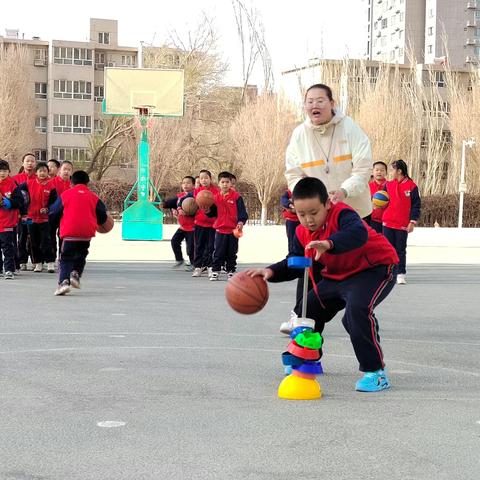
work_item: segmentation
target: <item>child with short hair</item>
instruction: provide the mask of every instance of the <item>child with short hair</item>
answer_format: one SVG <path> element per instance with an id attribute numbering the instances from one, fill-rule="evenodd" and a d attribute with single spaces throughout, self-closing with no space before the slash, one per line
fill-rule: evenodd
<path id="1" fill-rule="evenodd" d="M 378 161 L 373 163 L 372 179 L 369 183 L 370 191 L 372 199 L 374 194 L 379 191 L 385 190 L 386 188 L 387 165 L 383 161 Z M 379 207 L 374 204 L 371 205 L 373 209 L 371 214 L 369 223 L 372 228 L 379 233 L 382 233 L 382 219 L 384 211 L 387 206 Z"/>
<path id="2" fill-rule="evenodd" d="M 28 247 L 28 242 L 29 236 L 27 222 L 28 194 L 22 190 L 22 194 L 25 195 L 23 205 L 20 209 L 21 218 L 17 227 L 17 238 L 18 266 L 21 271 L 27 270 L 27 266 L 29 255 L 31 258 L 31 252 Z M 35 168 L 37 161 L 35 155 L 32 153 L 26 153 L 22 159 L 22 165 L 18 174 L 12 177 L 18 186 L 28 181 L 27 180 L 35 178 Z"/>
<path id="3" fill-rule="evenodd" d="M 314 284 L 307 297 L 307 315 L 315 321 L 315 331 L 322 333 L 326 322 L 331 321 L 339 311 L 346 309 L 342 322 L 350 337 L 363 377 L 356 382 L 356 391 L 375 392 L 389 388 L 390 384 L 384 369 L 385 365 L 378 332 L 378 323 L 374 313 L 374 308 L 387 297 L 395 284 L 394 265 L 398 263 L 398 256 L 386 239 L 368 226 L 352 208 L 341 202 L 331 203 L 325 184 L 315 177 L 308 177 L 298 181 L 292 192 L 293 202 L 301 225 L 297 226 L 293 255 L 298 256 L 312 256 L 315 263 L 320 262 L 323 266 L 321 280 Z M 266 268 L 246 270 L 250 276 L 262 276 L 266 281 L 279 282 L 294 279 L 303 274 L 302 270 L 290 269 L 286 259 Z M 302 301 L 294 310 L 300 316 L 302 309 Z"/>
<path id="4" fill-rule="evenodd" d="M 191 277 L 200 277 L 204 271 L 208 271 L 208 277 L 211 277 L 212 271 L 212 257 L 214 248 L 215 234 L 215 230 L 213 226 L 215 218 L 208 216 L 205 208 L 199 208 L 195 216 L 194 243 L 194 270 Z M 219 191 L 212 183 L 212 175 L 210 171 L 204 169 L 199 172 L 199 177 L 200 187 L 194 190 L 194 199 L 203 190 L 209 190 L 214 195 Z"/>
<path id="5" fill-rule="evenodd" d="M 414 181 L 408 175 L 408 168 L 406 164 L 403 160 L 399 159 L 391 163 L 394 179 L 386 182 L 386 189 L 389 196 L 389 203 L 383 215 L 383 233 L 388 240 L 393 246 L 398 254 L 399 260 L 397 279 L 397 284 L 406 284 L 406 251 L 408 234 L 412 232 L 420 216 L 421 205 L 421 201 L 418 188 Z"/>
<path id="6" fill-rule="evenodd" d="M 176 197 L 167 200 L 163 202 L 162 208 L 167 208 L 172 210 L 178 221 L 179 227 L 171 239 L 171 244 L 174 254 L 176 262 L 172 268 L 179 268 L 185 264 L 182 252 L 181 244 L 185 239 L 187 254 L 191 263 L 185 267 L 187 271 L 193 271 L 194 253 L 194 232 L 195 226 L 194 221 L 195 217 L 185 215 L 182 209 L 183 201 L 187 198 L 193 198 L 193 194 L 195 179 L 191 176 L 185 176 L 182 180 L 181 188 L 182 192 L 178 193 Z"/>
<path id="7" fill-rule="evenodd" d="M 5 280 L 14 279 L 14 273 L 16 269 L 15 260 L 15 249 L 16 243 L 15 238 L 19 215 L 19 208 L 23 203 L 23 198 L 19 188 L 16 183 L 10 175 L 10 170 L 9 163 L 5 160 L 0 160 L 0 261 L 3 254 L 3 263 L 0 267 L 0 274 L 4 267 L 5 272 L 4 276 Z"/>
<path id="8" fill-rule="evenodd" d="M 213 227 L 215 228 L 214 250 L 213 255 L 211 281 L 217 281 L 221 271 L 221 267 L 225 264 L 228 279 L 232 277 L 236 270 L 236 263 L 238 248 L 238 238 L 232 233 L 236 229 L 241 232 L 248 218 L 243 199 L 239 193 L 232 188 L 231 179 L 231 174 L 228 172 L 221 172 L 218 176 L 218 185 L 219 189 L 215 194 L 214 198 L 215 202 L 207 214 L 216 217 Z"/>
<path id="9" fill-rule="evenodd" d="M 49 176 L 52 180 L 53 179 L 58 175 L 58 172 L 60 168 L 60 163 L 58 160 L 54 159 L 50 159 L 47 163 L 49 171 Z"/>
<path id="10" fill-rule="evenodd" d="M 56 192 L 54 187 L 48 176 L 49 172 L 47 163 L 43 162 L 39 162 L 35 167 L 36 177 L 28 180 L 19 187 L 28 193 L 29 199 L 29 204 L 27 214 L 27 227 L 31 242 L 31 249 L 32 261 L 34 265 L 34 272 L 38 273 L 43 271 L 43 263 L 47 262 L 47 272 L 54 273 L 54 264 L 55 258 L 52 252 L 50 233 L 50 229 L 48 217 L 49 207 L 56 199 Z"/>
<path id="11" fill-rule="evenodd" d="M 80 282 L 85 266 L 91 239 L 96 235 L 97 225 L 103 225 L 108 219 L 107 211 L 104 203 L 88 188 L 89 176 L 85 171 L 79 170 L 74 172 L 71 179 L 72 187 L 64 192 L 50 208 L 50 221 L 60 221 L 60 236 L 62 243 L 59 265 L 59 275 L 58 286 L 55 292 L 55 296 L 62 296 L 69 292 L 71 287 L 80 288 Z"/>

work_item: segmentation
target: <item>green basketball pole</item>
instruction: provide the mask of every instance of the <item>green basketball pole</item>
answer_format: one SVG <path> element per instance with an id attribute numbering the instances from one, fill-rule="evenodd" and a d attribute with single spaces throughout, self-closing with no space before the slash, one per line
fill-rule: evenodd
<path id="1" fill-rule="evenodd" d="M 148 118 L 148 107 L 142 107 L 137 109 L 139 110 L 139 117 L 142 129 L 140 140 L 138 147 L 138 158 L 137 179 L 135 183 L 124 201 L 124 210 L 122 220 L 122 240 L 140 240 L 155 241 L 162 240 L 163 236 L 163 213 L 159 208 L 161 201 L 160 196 L 150 179 L 150 168 L 149 157 L 150 147 L 148 141 L 147 126 Z"/>

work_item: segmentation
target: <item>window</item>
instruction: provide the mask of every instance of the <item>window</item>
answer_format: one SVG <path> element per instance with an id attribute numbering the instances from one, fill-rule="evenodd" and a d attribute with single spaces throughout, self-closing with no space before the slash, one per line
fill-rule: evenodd
<path id="1" fill-rule="evenodd" d="M 45 66 L 47 63 L 48 54 L 48 50 L 46 49 L 35 49 L 34 52 L 34 65 L 39 66 Z"/>
<path id="2" fill-rule="evenodd" d="M 95 54 L 95 64 L 105 64 L 105 53 L 97 52 Z"/>
<path id="3" fill-rule="evenodd" d="M 97 102 L 102 102 L 104 97 L 104 86 L 95 86 L 94 89 L 94 100 Z"/>
<path id="4" fill-rule="evenodd" d="M 445 87 L 446 83 L 445 78 L 445 72 L 441 71 L 436 71 L 435 74 L 435 84 L 439 87 Z"/>
<path id="5" fill-rule="evenodd" d="M 47 131 L 47 117 L 37 116 L 35 119 L 35 128 L 37 132 L 42 133 L 46 133 Z"/>
<path id="6" fill-rule="evenodd" d="M 429 9 L 428 12 L 428 18 L 433 18 L 434 16 L 434 9 Z"/>
<path id="7" fill-rule="evenodd" d="M 92 96 L 91 93 L 91 82 L 84 81 L 58 80 L 54 80 L 54 97 L 56 98 L 73 99 L 81 99 L 90 100 Z"/>
<path id="8" fill-rule="evenodd" d="M 399 14 L 399 21 L 402 22 L 404 21 L 404 14 L 405 13 L 401 12 Z"/>
<path id="9" fill-rule="evenodd" d="M 52 152 L 53 155 L 59 162 L 67 160 L 73 162 L 79 162 L 83 163 L 90 162 L 87 153 L 87 149 L 83 148 L 71 147 L 53 147 Z"/>
<path id="10" fill-rule="evenodd" d="M 403 48 L 399 48 L 398 52 L 399 58 L 403 58 L 404 54 L 404 50 Z"/>
<path id="11" fill-rule="evenodd" d="M 47 99 L 47 83 L 43 83 L 35 82 L 35 98 Z"/>
<path id="12" fill-rule="evenodd" d="M 386 36 L 382 36 L 381 39 L 381 46 L 386 46 Z"/>
<path id="13" fill-rule="evenodd" d="M 97 132 L 102 131 L 104 127 L 104 121 L 102 120 L 94 120 L 94 131 Z"/>
<path id="14" fill-rule="evenodd" d="M 91 116 L 75 115 L 54 114 L 54 120 L 53 131 L 59 133 L 79 133 L 84 134 L 91 133 Z"/>
<path id="15" fill-rule="evenodd" d="M 382 18 L 381 24 L 381 28 L 383 29 L 387 28 L 388 24 L 388 20 L 389 19 L 385 18 L 383 20 Z"/>
<path id="16" fill-rule="evenodd" d="M 374 29 L 377 29 L 378 27 L 378 21 L 375 21 L 374 24 Z"/>
<path id="17" fill-rule="evenodd" d="M 432 52 L 433 54 L 433 47 L 432 45 L 428 45 L 427 48 L 427 53 L 431 54 Z"/>
<path id="18" fill-rule="evenodd" d="M 433 117 L 442 117 L 449 116 L 450 112 L 450 103 L 442 101 L 435 102 L 427 101 L 422 101 L 423 109 L 426 115 Z"/>
<path id="19" fill-rule="evenodd" d="M 403 30 L 400 30 L 398 33 L 398 38 L 401 40 L 403 36 Z"/>
<path id="20" fill-rule="evenodd" d="M 135 66 L 136 57 L 133 55 L 122 55 L 122 65 L 127 66 Z"/>
<path id="21" fill-rule="evenodd" d="M 475 11 L 475 20 L 480 20 L 480 11 Z"/>
<path id="22" fill-rule="evenodd" d="M 39 150 L 34 150 L 33 152 L 37 161 L 41 161 L 46 162 L 47 160 L 47 150 L 41 149 L 37 149 Z"/>
<path id="23" fill-rule="evenodd" d="M 54 63 L 62 64 L 85 65 L 83 66 L 92 65 L 92 50 L 83 48 L 59 47 L 54 47 Z"/>
<path id="24" fill-rule="evenodd" d="M 476 46 L 475 48 L 474 46 L 474 52 L 475 56 L 480 57 L 480 47 Z"/>
<path id="25" fill-rule="evenodd" d="M 379 67 L 372 66 L 368 66 L 367 65 L 366 70 L 369 80 L 370 83 L 376 83 L 379 73 Z"/>
<path id="26" fill-rule="evenodd" d="M 104 44 L 108 44 L 110 43 L 109 38 L 109 33 L 107 32 L 99 32 L 98 35 L 98 43 Z"/>
<path id="27" fill-rule="evenodd" d="M 474 37 L 478 38 L 479 36 L 480 38 L 480 28 L 475 28 L 474 31 Z"/>
<path id="28" fill-rule="evenodd" d="M 429 36 L 433 35 L 433 27 L 428 27 L 428 34 Z"/>
<path id="29" fill-rule="evenodd" d="M 390 53 L 390 60 L 394 60 L 395 58 L 395 50 L 392 50 Z"/>

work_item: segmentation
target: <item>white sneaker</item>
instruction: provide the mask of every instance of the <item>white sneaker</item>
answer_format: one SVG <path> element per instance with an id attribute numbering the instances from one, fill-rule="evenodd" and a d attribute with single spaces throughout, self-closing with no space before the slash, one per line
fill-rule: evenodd
<path id="1" fill-rule="evenodd" d="M 41 263 L 37 263 L 37 265 L 36 263 L 33 271 L 39 273 L 43 271 L 43 264 Z"/>
<path id="2" fill-rule="evenodd" d="M 70 288 L 71 288 L 68 280 L 64 280 L 61 284 L 59 284 L 54 294 L 56 296 L 62 296 L 70 292 Z"/>
<path id="3" fill-rule="evenodd" d="M 14 279 L 14 273 L 10 271 L 6 271 L 4 275 L 5 280 L 9 280 Z"/>
<path id="4" fill-rule="evenodd" d="M 280 327 L 280 332 L 286 335 L 290 335 L 290 334 L 294 328 L 294 321 L 298 318 L 297 314 L 293 311 L 291 311 L 290 319 L 287 321 L 282 323 Z"/>
<path id="5" fill-rule="evenodd" d="M 208 278 L 211 278 L 214 272 L 213 273 L 212 267 L 208 267 L 207 270 Z"/>
<path id="6" fill-rule="evenodd" d="M 406 280 L 406 274 L 398 274 L 397 277 L 397 284 L 401 284 L 403 285 L 407 283 Z"/>
<path id="7" fill-rule="evenodd" d="M 219 277 L 219 273 L 217 272 L 212 272 L 209 278 L 210 281 L 218 281 Z"/>
<path id="8" fill-rule="evenodd" d="M 55 271 L 55 263 L 53 262 L 49 262 L 47 265 L 47 269 L 48 273 L 54 273 Z"/>
<path id="9" fill-rule="evenodd" d="M 202 268 L 198 267 L 196 268 L 195 268 L 192 274 L 192 277 L 200 277 L 202 274 Z"/>
<path id="10" fill-rule="evenodd" d="M 20 271 L 27 271 L 27 264 L 20 264 Z"/>

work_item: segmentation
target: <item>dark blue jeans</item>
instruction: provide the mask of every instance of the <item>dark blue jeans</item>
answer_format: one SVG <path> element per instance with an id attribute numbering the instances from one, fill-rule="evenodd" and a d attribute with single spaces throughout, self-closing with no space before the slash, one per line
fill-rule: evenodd
<path id="1" fill-rule="evenodd" d="M 59 266 L 59 284 L 65 280 L 69 280 L 72 271 L 76 271 L 81 277 L 85 266 L 90 244 L 90 241 L 79 241 L 63 240 L 61 248 Z"/>
<path id="2" fill-rule="evenodd" d="M 395 249 L 399 258 L 399 261 L 397 273 L 400 274 L 406 274 L 406 252 L 408 233 L 403 230 L 389 228 L 384 226 L 383 229 L 383 234 Z"/>

